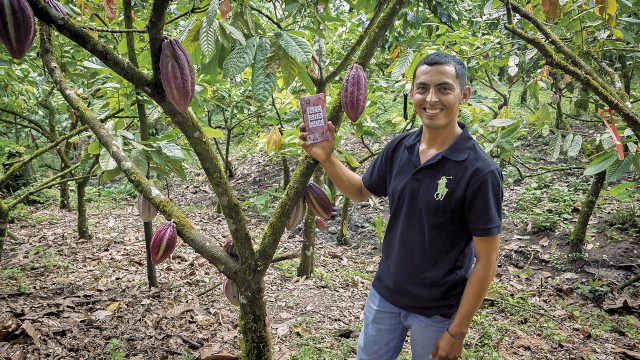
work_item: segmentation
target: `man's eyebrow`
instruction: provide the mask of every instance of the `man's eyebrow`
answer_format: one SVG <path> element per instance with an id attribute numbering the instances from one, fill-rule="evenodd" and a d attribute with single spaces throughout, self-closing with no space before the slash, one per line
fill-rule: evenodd
<path id="1" fill-rule="evenodd" d="M 444 85 L 449 86 L 453 86 L 455 85 L 451 82 L 447 81 L 443 81 L 435 85 L 438 86 L 442 86 Z M 416 85 L 430 85 L 426 82 L 424 81 L 420 81 L 416 82 Z"/>

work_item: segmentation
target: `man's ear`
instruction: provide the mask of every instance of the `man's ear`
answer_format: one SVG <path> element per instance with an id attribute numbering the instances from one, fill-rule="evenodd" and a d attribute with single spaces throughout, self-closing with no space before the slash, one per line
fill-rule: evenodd
<path id="1" fill-rule="evenodd" d="M 462 96 L 461 103 L 465 103 L 469 101 L 472 91 L 472 90 L 470 86 L 465 86 L 465 87 L 462 91 Z"/>

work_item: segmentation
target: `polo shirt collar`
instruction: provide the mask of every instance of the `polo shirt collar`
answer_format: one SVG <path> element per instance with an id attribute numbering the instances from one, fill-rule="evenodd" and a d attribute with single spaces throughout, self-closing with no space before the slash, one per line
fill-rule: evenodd
<path id="1" fill-rule="evenodd" d="M 459 127 L 462 129 L 462 133 L 458 137 L 448 148 L 441 152 L 441 155 L 453 160 L 460 161 L 465 160 L 473 146 L 474 141 L 468 130 L 468 128 L 466 124 L 458 122 Z M 408 140 L 405 144 L 406 147 L 415 147 L 419 146 L 420 141 L 423 130 L 422 125 Z"/>

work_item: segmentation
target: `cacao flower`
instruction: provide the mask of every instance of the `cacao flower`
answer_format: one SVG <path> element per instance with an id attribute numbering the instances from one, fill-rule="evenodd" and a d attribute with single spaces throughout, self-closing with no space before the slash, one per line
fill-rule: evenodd
<path id="1" fill-rule="evenodd" d="M 48 6 L 58 13 L 63 16 L 66 16 L 67 14 L 66 10 L 65 10 L 59 2 L 55 0 L 45 0 L 46 5 Z"/>
<path id="2" fill-rule="evenodd" d="M 319 231 L 322 232 L 326 231 L 327 227 L 327 224 L 325 220 L 321 218 L 316 216 L 315 221 L 316 219 L 316 226 Z"/>
<path id="3" fill-rule="evenodd" d="M 28 3 L 24 0 L 0 0 L 0 41 L 5 47 L 11 56 L 15 59 L 21 59 L 27 52 L 30 48 L 35 38 L 35 25 L 33 12 Z"/>
<path id="4" fill-rule="evenodd" d="M 330 201 L 328 197 L 321 187 L 314 182 L 310 182 L 304 189 L 304 198 L 306 203 L 309 208 L 315 215 L 324 219 L 330 219 L 332 212 L 332 206 Z"/>
<path id="5" fill-rule="evenodd" d="M 162 42 L 162 49 L 160 57 L 160 76 L 163 87 L 169 101 L 181 112 L 186 112 L 195 93 L 195 72 L 193 64 L 188 53 L 177 39 L 168 39 Z"/>
<path id="6" fill-rule="evenodd" d="M 347 72 L 342 85 L 341 100 L 343 110 L 347 116 L 352 122 L 356 122 L 363 112 L 365 108 L 368 94 L 367 79 L 363 69 L 359 64 L 353 64 L 348 67 Z"/>
<path id="7" fill-rule="evenodd" d="M 173 252 L 176 246 L 177 232 L 175 223 L 170 221 L 166 221 L 158 226 L 152 237 L 150 245 L 151 259 L 153 264 L 156 265 L 167 259 Z"/>
<path id="8" fill-rule="evenodd" d="M 152 221 L 157 214 L 157 209 L 152 205 L 150 201 L 149 201 L 141 195 L 139 195 L 137 201 L 137 207 L 141 218 L 143 222 L 147 222 Z"/>
<path id="9" fill-rule="evenodd" d="M 223 287 L 224 293 L 227 298 L 232 305 L 238 306 L 240 303 L 239 295 L 239 291 L 237 285 L 231 279 L 227 278 L 226 277 L 224 283 Z"/>
<path id="10" fill-rule="evenodd" d="M 306 211 L 306 206 L 304 196 L 301 196 L 299 200 L 297 201 L 287 222 L 286 223 L 286 228 L 290 231 L 303 221 L 304 215 Z"/>

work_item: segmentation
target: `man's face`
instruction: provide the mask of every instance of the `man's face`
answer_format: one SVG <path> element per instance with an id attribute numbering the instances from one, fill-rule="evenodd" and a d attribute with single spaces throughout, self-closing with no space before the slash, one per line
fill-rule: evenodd
<path id="1" fill-rule="evenodd" d="M 415 79 L 410 93 L 416 112 L 421 119 L 424 126 L 433 129 L 440 129 L 457 123 L 459 105 L 469 99 L 472 90 L 467 86 L 462 90 L 459 81 L 456 77 L 455 69 L 451 66 L 447 65 L 423 65 L 417 69 Z"/>

